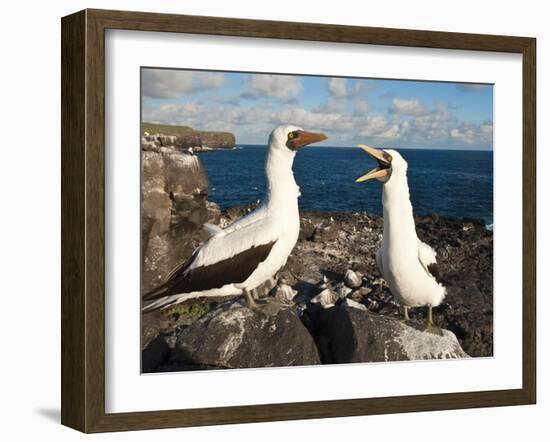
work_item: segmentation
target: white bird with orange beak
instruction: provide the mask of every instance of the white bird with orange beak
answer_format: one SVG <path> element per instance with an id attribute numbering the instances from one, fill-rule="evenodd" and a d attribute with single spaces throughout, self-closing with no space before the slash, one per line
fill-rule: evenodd
<path id="1" fill-rule="evenodd" d="M 428 245 L 418 239 L 416 232 L 412 205 L 410 199 L 407 177 L 408 164 L 398 152 L 393 150 L 380 150 L 364 145 L 357 145 L 378 162 L 378 166 L 355 181 L 360 182 L 375 179 L 383 183 L 382 201 L 383 207 L 383 237 L 381 246 L 376 255 L 376 262 L 394 297 L 403 307 L 405 321 L 409 320 L 408 307 L 428 306 L 428 313 L 426 331 L 441 335 L 441 330 L 433 323 L 432 308 L 440 305 L 446 294 L 446 288 L 440 283 L 435 251 Z"/>
<path id="2" fill-rule="evenodd" d="M 147 311 L 168 307 L 191 299 L 224 297 L 240 295 L 244 295 L 249 309 L 256 309 L 268 314 L 275 314 L 278 310 L 278 306 L 268 303 L 256 302 L 251 292 L 271 278 L 284 266 L 298 239 L 300 226 L 298 205 L 299 189 L 295 181 L 292 169 L 294 159 L 297 151 L 307 145 L 325 140 L 325 134 L 308 132 L 297 126 L 284 125 L 274 129 L 270 136 L 266 163 L 267 193 L 264 203 L 251 213 L 223 229 L 211 225 L 208 229 L 213 236 L 195 251 L 192 256 L 173 271 L 164 283 L 144 295 L 143 298 L 147 303 L 142 310 Z"/>

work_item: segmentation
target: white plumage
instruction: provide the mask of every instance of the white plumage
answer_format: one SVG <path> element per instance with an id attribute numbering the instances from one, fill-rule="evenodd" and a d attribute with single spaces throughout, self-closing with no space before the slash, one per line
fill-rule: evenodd
<path id="1" fill-rule="evenodd" d="M 380 151 L 367 146 L 359 145 L 379 162 L 380 166 L 357 180 L 359 182 L 375 178 L 383 183 L 382 201 L 383 205 L 383 237 L 381 246 L 376 255 L 376 262 L 394 297 L 402 305 L 406 307 L 429 306 L 431 320 L 431 307 L 439 306 L 446 294 L 446 288 L 437 281 L 436 252 L 428 245 L 418 239 L 413 216 L 413 209 L 410 199 L 407 177 L 407 163 L 397 151 L 391 150 Z"/>
<path id="2" fill-rule="evenodd" d="M 152 301 L 143 310 L 149 310 L 166 307 L 190 299 L 202 297 L 215 297 L 245 294 L 259 286 L 272 277 L 284 266 L 299 236 L 299 218 L 298 203 L 299 189 L 294 179 L 292 168 L 293 162 L 297 149 L 307 144 L 325 139 L 324 134 L 313 134 L 293 126 L 279 126 L 270 135 L 266 171 L 268 188 L 266 201 L 254 211 L 223 229 L 208 224 L 204 227 L 213 236 L 197 249 L 189 261 L 178 268 L 170 275 L 167 282 L 143 297 Z M 192 288 L 192 291 L 177 291 L 182 288 Z"/>

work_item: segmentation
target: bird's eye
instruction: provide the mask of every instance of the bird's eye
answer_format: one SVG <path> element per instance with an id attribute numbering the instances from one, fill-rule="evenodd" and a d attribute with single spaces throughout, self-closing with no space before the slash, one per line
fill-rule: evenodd
<path id="1" fill-rule="evenodd" d="M 295 137 L 295 133 L 294 132 L 290 132 L 288 135 L 288 139 L 293 139 Z"/>

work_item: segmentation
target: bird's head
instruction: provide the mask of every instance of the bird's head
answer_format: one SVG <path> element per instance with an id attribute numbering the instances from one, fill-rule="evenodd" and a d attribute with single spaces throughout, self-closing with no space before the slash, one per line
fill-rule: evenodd
<path id="1" fill-rule="evenodd" d="M 275 128 L 270 135 L 269 142 L 270 148 L 288 152 L 289 153 L 293 153 L 307 145 L 327 139 L 326 135 L 322 133 L 315 133 L 306 131 L 299 127 L 291 125 L 283 125 Z"/>
<path id="2" fill-rule="evenodd" d="M 376 160 L 378 164 L 376 168 L 373 169 L 366 174 L 358 178 L 355 182 L 363 182 L 368 180 L 375 179 L 385 184 L 394 176 L 405 176 L 407 171 L 407 163 L 400 153 L 392 149 L 382 150 L 360 144 L 358 146 Z"/>

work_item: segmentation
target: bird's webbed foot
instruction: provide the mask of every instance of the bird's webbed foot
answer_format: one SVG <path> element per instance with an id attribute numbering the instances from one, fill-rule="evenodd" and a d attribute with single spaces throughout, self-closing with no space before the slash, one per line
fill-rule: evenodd
<path id="1" fill-rule="evenodd" d="M 251 310 L 265 315 L 266 316 L 276 316 L 280 310 L 284 308 L 284 305 L 274 299 L 270 298 L 260 300 L 256 300 L 250 292 L 245 290 L 244 295 L 247 302 L 247 307 Z"/>
<path id="2" fill-rule="evenodd" d="M 428 317 L 424 331 L 438 336 L 443 336 L 443 333 L 440 327 L 439 327 L 433 322 L 432 307 L 433 306 L 428 306 Z"/>
<path id="3" fill-rule="evenodd" d="M 273 299 L 268 298 L 264 300 L 258 300 L 256 303 L 256 307 L 254 310 L 259 312 L 267 316 L 276 316 L 284 307 L 284 305 L 277 301 Z"/>
<path id="4" fill-rule="evenodd" d="M 432 323 L 427 322 L 424 331 L 438 336 L 443 336 L 443 332 L 442 332 L 441 328 L 436 325 Z"/>

